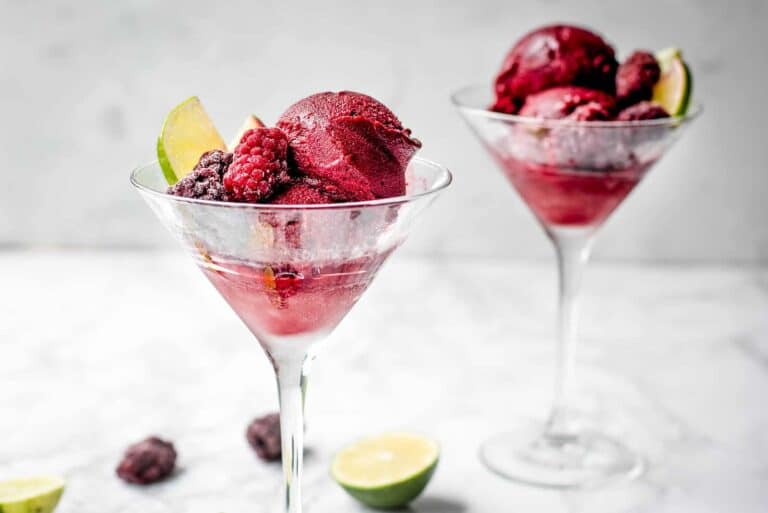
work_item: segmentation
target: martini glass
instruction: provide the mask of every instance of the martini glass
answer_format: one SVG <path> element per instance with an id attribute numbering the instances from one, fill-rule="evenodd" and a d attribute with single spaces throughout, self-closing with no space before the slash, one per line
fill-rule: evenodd
<path id="1" fill-rule="evenodd" d="M 524 425 L 510 432 L 496 435 L 481 446 L 481 458 L 492 471 L 514 481 L 554 488 L 574 488 L 594 486 L 622 478 L 631 478 L 640 474 L 643 467 L 642 459 L 619 441 L 603 433 L 601 428 L 571 408 L 573 355 L 576 343 L 577 305 L 582 274 L 596 233 L 609 216 L 629 195 L 695 116 L 699 109 L 686 117 L 626 122 L 580 122 L 565 120 L 545 120 L 498 113 L 487 110 L 492 101 L 491 92 L 486 86 L 470 86 L 456 92 L 451 99 L 472 130 L 495 160 L 540 223 L 556 250 L 559 272 L 558 338 L 554 400 L 549 416 L 543 425 Z"/>
<path id="2" fill-rule="evenodd" d="M 166 194 L 167 183 L 157 162 L 138 168 L 132 173 L 131 181 L 168 230 L 177 237 L 206 276 L 254 335 L 270 359 L 276 375 L 280 407 L 283 469 L 285 479 L 284 512 L 301 513 L 301 480 L 303 449 L 303 410 L 308 374 L 322 342 L 350 310 L 370 284 L 382 264 L 406 238 L 415 220 L 451 181 L 451 173 L 441 165 L 415 157 L 406 171 L 407 192 L 405 196 L 370 201 L 324 205 L 282 205 L 231 203 L 183 198 Z"/>

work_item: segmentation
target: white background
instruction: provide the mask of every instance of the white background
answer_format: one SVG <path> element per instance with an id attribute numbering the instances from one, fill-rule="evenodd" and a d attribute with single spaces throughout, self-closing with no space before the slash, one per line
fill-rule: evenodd
<path id="1" fill-rule="evenodd" d="M 449 92 L 469 82 L 490 82 L 506 51 L 518 36 L 537 25 L 557 20 L 586 24 L 603 33 L 623 56 L 636 48 L 682 47 L 695 75 L 695 97 L 706 105 L 705 113 L 606 227 L 595 251 L 598 259 L 758 263 L 768 261 L 768 180 L 764 96 L 766 77 L 765 36 L 768 8 L 765 1 L 524 1 L 250 2 L 174 1 L 1 1 L 0 21 L 0 177 L 0 243 L 4 246 L 150 247 L 172 243 L 127 181 L 131 167 L 153 159 L 155 138 L 167 110 L 189 95 L 199 95 L 227 139 L 251 110 L 271 123 L 293 101 L 319 90 L 353 89 L 372 94 L 388 104 L 425 144 L 421 155 L 440 161 L 456 172 L 455 187 L 438 202 L 405 248 L 412 254 L 536 258 L 550 251 L 539 228 L 449 105 Z"/>

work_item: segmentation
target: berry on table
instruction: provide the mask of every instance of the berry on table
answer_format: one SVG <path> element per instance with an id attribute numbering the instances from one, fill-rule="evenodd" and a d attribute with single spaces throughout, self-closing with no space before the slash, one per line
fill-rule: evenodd
<path id="1" fill-rule="evenodd" d="M 157 437 L 152 436 L 128 447 L 122 460 L 116 470 L 117 475 L 126 482 L 144 485 L 161 481 L 170 475 L 174 469 L 177 455 L 172 443 L 163 440 Z"/>
<path id="2" fill-rule="evenodd" d="M 254 450 L 259 458 L 266 461 L 272 461 L 281 458 L 281 452 L 280 417 L 278 413 L 271 413 L 253 420 L 247 428 L 246 433 L 247 441 Z"/>

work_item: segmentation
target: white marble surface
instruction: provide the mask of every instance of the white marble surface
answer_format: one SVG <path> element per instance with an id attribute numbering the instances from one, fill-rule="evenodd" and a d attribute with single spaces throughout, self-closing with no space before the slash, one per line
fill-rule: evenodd
<path id="1" fill-rule="evenodd" d="M 651 460 L 651 471 L 639 481 L 596 491 L 561 493 L 513 485 L 487 472 L 475 456 L 479 441 L 516 420 L 544 415 L 550 392 L 555 281 L 552 262 L 516 263 L 487 259 L 423 260 L 397 255 L 337 331 L 316 366 L 309 397 L 306 496 L 310 512 L 362 511 L 328 478 L 327 467 L 334 449 L 358 436 L 398 427 L 422 431 L 439 439 L 443 449 L 441 464 L 426 494 L 411 507 L 417 512 L 725 512 L 756 513 L 768 510 L 768 271 L 751 268 L 594 265 L 588 273 L 584 301 L 581 402 Z M 252 416 L 275 408 L 276 398 L 270 368 L 255 341 L 181 253 L 81 252 L 13 253 L 0 253 L 0 477 L 51 472 L 66 475 L 70 484 L 60 506 L 60 513 L 269 512 L 279 489 L 280 468 L 257 461 L 244 441 L 243 428 Z M 125 445 L 152 432 L 172 438 L 180 453 L 181 471 L 169 482 L 144 489 L 125 485 L 112 474 Z"/>
<path id="2" fill-rule="evenodd" d="M 126 183 L 129 169 L 155 158 L 155 138 L 166 112 L 184 98 L 198 94 L 227 140 L 251 111 L 270 124 L 295 100 L 321 90 L 355 89 L 385 101 L 424 144 L 421 155 L 440 162 L 456 172 L 455 185 L 422 221 L 428 229 L 408 246 L 411 254 L 484 256 L 488 254 L 521 258 L 548 257 L 550 249 L 537 224 L 451 106 L 448 94 L 465 84 L 490 81 L 514 40 L 538 25 L 560 21 L 587 25 L 605 34 L 623 58 L 636 48 L 682 47 L 694 73 L 695 97 L 706 110 L 611 221 L 623 228 L 603 231 L 599 258 L 656 261 L 768 262 L 768 200 L 768 145 L 763 144 L 768 105 L 765 100 L 768 3 L 764 0 L 579 0 L 388 0 L 384 2 L 233 0 L 221 4 L 207 0 L 48 0 L 42 1 L 0 0 L 0 174 L 0 245 L 170 246 L 170 239 Z"/>

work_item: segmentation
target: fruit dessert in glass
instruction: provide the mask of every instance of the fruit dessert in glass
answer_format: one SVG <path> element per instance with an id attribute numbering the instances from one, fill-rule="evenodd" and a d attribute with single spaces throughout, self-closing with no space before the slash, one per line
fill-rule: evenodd
<path id="1" fill-rule="evenodd" d="M 181 241 L 202 271 L 255 336 L 267 354 L 275 370 L 279 392 L 282 453 L 285 475 L 284 511 L 294 513 L 301 511 L 300 483 L 303 447 L 303 407 L 307 376 L 321 342 L 346 315 L 372 281 L 378 269 L 407 236 L 415 220 L 451 181 L 451 175 L 443 166 L 413 156 L 421 145 L 386 106 L 366 95 L 347 91 L 319 93 L 299 101 L 282 114 L 274 127 L 267 127 L 253 115 L 248 117 L 241 133 L 228 148 L 196 98 L 190 98 L 169 113 L 158 142 L 158 162 L 134 170 L 131 180 L 166 227 Z"/>
<path id="2" fill-rule="evenodd" d="M 549 487 L 583 487 L 637 475 L 642 469 L 642 459 L 589 420 L 573 414 L 569 399 L 577 318 L 576 309 L 581 276 L 596 233 L 613 211 L 623 202 L 694 117 L 698 109 L 690 109 L 691 75 L 678 49 L 667 49 L 659 52 L 635 51 L 619 65 L 613 48 L 601 36 L 585 28 L 552 24 L 523 35 L 508 53 L 493 85 L 466 86 L 451 97 L 465 120 L 535 216 L 555 246 L 560 274 L 558 332 L 558 350 L 554 405 L 545 424 L 525 425 L 491 439 L 482 446 L 481 456 L 490 469 L 513 480 Z"/>

